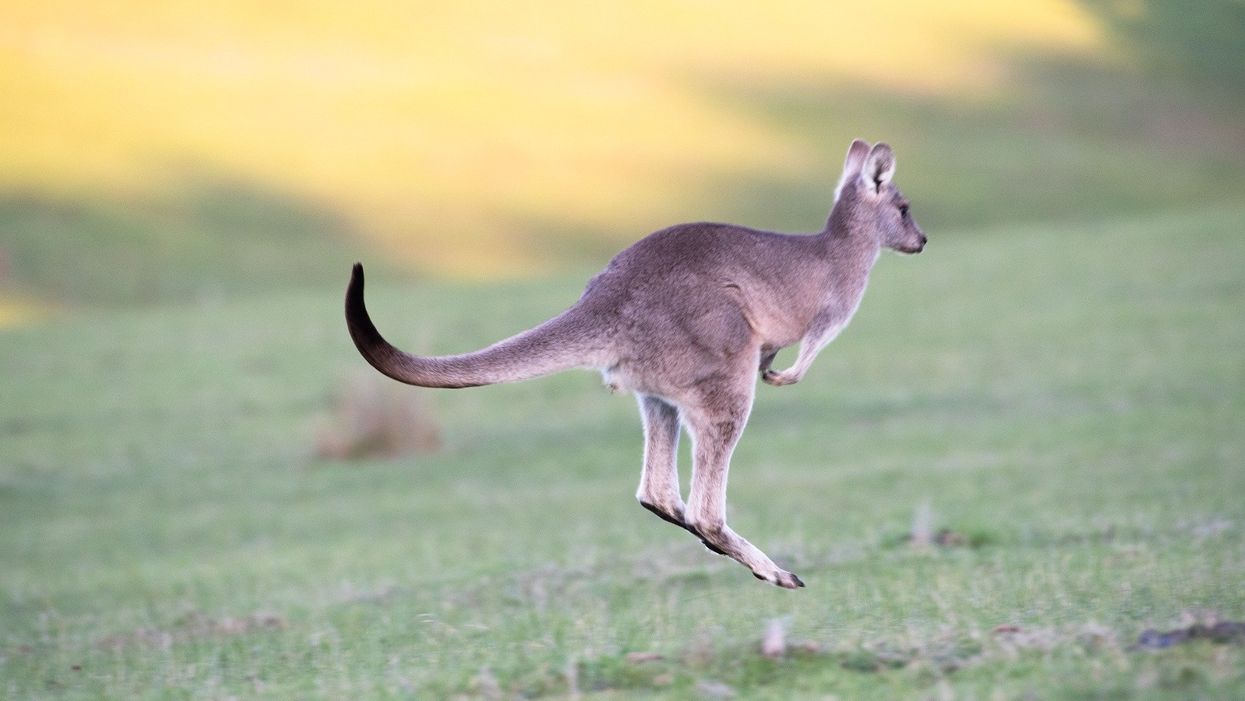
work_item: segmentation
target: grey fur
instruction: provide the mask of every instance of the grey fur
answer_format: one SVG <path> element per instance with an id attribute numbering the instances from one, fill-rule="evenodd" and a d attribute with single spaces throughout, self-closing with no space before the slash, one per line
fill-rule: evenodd
<path id="1" fill-rule="evenodd" d="M 782 569 L 725 523 L 725 499 L 729 460 L 751 411 L 758 368 L 763 381 L 776 387 L 800 381 L 819 351 L 846 326 L 862 298 L 871 268 L 883 248 L 918 254 L 927 240 L 907 211 L 908 203 L 891 183 L 896 161 L 889 146 L 856 140 L 849 149 L 826 227 L 814 235 L 787 235 L 716 223 L 683 224 L 653 233 L 620 253 L 591 281 L 575 306 L 541 325 L 479 351 L 455 356 L 423 357 L 406 354 L 384 341 L 371 322 L 363 301 L 363 270 L 357 263 L 346 295 L 346 318 L 358 351 L 379 371 L 399 381 L 427 387 L 463 387 L 521 380 L 573 368 L 598 368 L 612 388 L 634 392 L 639 398 L 645 433 L 644 467 L 637 497 L 647 509 L 699 536 L 708 548 L 739 561 L 760 578 L 788 589 L 804 585 L 797 576 Z M 693 468 L 688 502 L 681 500 L 676 462 L 680 423 L 693 440 Z M 777 351 L 800 342 L 794 365 L 779 372 L 770 368 Z"/>

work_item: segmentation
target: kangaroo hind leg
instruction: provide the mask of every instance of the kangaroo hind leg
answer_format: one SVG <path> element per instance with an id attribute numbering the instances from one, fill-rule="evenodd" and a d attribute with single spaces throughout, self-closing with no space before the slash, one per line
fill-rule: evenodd
<path id="1" fill-rule="evenodd" d="M 756 577 L 781 587 L 792 589 L 804 586 L 799 577 L 778 567 L 766 554 L 727 526 L 725 510 L 727 479 L 731 455 L 747 421 L 755 387 L 751 367 L 746 374 L 747 383 L 735 383 L 736 387 L 722 386 L 704 394 L 698 406 L 685 408 L 683 417 L 693 438 L 694 458 L 691 487 L 685 518 L 689 529 L 697 533 L 711 549 L 730 557 L 749 568 Z"/>
<path id="2" fill-rule="evenodd" d="M 664 520 L 699 535 L 685 520 L 685 505 L 680 495 L 677 455 L 680 427 L 678 409 L 673 405 L 657 397 L 640 394 L 639 401 L 645 436 L 644 461 L 640 484 L 635 496 L 641 505 Z M 706 541 L 702 540 L 707 548 L 719 554 L 724 554 Z"/>
<path id="3" fill-rule="evenodd" d="M 683 528 L 684 504 L 680 493 L 677 467 L 677 455 L 679 436 L 679 424 L 678 411 L 676 407 L 657 397 L 639 394 L 638 398 L 644 428 L 645 442 L 642 474 L 636 498 L 643 506 L 665 520 Z"/>

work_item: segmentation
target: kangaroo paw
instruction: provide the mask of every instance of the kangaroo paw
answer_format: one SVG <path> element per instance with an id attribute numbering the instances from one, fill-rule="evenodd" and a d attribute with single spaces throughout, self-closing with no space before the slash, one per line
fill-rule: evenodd
<path id="1" fill-rule="evenodd" d="M 784 372 L 769 370 L 762 372 L 762 381 L 773 386 L 782 386 L 797 383 L 798 379 L 795 375 Z"/>

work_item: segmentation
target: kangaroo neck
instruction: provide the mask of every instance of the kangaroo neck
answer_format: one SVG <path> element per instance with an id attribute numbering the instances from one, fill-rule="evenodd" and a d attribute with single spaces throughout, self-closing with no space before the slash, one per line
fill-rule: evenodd
<path id="1" fill-rule="evenodd" d="M 824 240 L 822 244 L 829 276 L 827 287 L 829 294 L 854 309 L 867 285 L 869 275 L 880 254 L 880 246 L 875 237 L 856 230 L 849 226 L 835 226 L 836 222 L 832 218 L 830 227 L 820 235 Z"/>

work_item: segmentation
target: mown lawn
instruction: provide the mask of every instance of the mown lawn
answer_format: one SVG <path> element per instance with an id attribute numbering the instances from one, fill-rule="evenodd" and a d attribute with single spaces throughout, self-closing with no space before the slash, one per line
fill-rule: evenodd
<path id="1" fill-rule="evenodd" d="M 730 492 L 732 525 L 808 582 L 794 593 L 765 585 L 634 504 L 642 440 L 633 400 L 611 395 L 588 373 L 426 396 L 446 443 L 436 455 L 345 463 L 314 458 L 314 440 L 335 389 L 363 370 L 342 326 L 338 291 L 275 293 L 246 301 L 85 313 L 0 332 L 0 695 L 12 698 L 682 698 L 813 699 L 1240 698 L 1245 695 L 1245 646 L 1198 641 L 1161 650 L 1130 649 L 1145 628 L 1174 629 L 1195 620 L 1245 620 L 1245 517 L 1245 209 L 1227 206 L 1092 225 L 934 233 L 924 255 L 881 260 L 858 318 L 798 386 L 760 389 L 752 421 L 736 454 Z M 575 300 L 585 275 L 502 285 L 405 284 L 383 274 L 370 278 L 369 302 L 380 329 L 413 351 L 467 350 L 537 322 Z M 951 532 L 943 544 L 919 549 L 906 542 L 916 520 Z M 772 660 L 758 653 L 763 632 L 772 624 L 785 629 L 786 653 Z"/>

